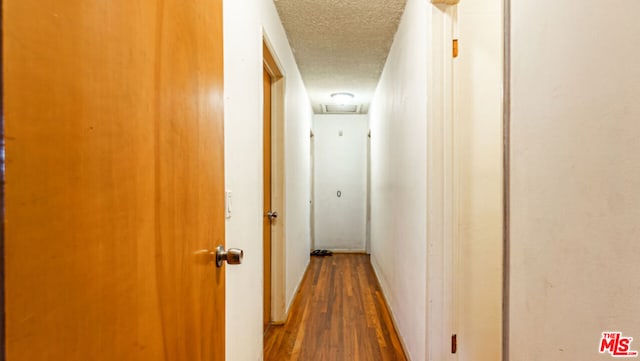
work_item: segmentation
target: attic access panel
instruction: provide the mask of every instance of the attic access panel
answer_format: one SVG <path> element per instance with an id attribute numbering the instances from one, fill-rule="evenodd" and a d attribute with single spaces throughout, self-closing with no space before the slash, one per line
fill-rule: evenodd
<path id="1" fill-rule="evenodd" d="M 358 114 L 363 106 L 361 105 L 345 104 L 322 104 L 322 112 L 329 114 L 333 113 L 336 114 Z"/>

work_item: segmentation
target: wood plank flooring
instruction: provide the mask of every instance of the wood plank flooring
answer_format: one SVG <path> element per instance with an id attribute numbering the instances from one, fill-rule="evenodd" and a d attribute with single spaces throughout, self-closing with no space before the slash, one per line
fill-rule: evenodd
<path id="1" fill-rule="evenodd" d="M 284 326 L 270 326 L 265 335 L 264 346 L 264 361 L 402 361 L 406 359 L 367 254 L 336 254 L 328 257 L 313 257 L 290 312 L 289 319 Z"/>

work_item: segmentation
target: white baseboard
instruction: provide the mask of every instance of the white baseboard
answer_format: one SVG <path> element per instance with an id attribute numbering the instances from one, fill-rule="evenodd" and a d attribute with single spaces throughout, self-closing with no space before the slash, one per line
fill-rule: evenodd
<path id="1" fill-rule="evenodd" d="M 407 357 L 407 361 L 412 361 L 412 357 L 408 350 L 406 345 L 405 340 L 398 326 L 395 314 L 387 296 L 389 294 L 387 285 L 383 278 L 381 277 L 379 272 L 377 263 L 373 255 L 370 259 L 373 270 L 379 285 L 381 289 L 383 298 L 389 311 L 390 317 L 391 315 L 391 320 L 398 336 L 401 345 L 406 357 Z"/>
<path id="2" fill-rule="evenodd" d="M 284 320 L 279 320 L 275 323 L 281 324 L 285 324 L 288 319 L 290 311 L 291 306 L 293 302 L 299 293 L 301 284 L 306 275 L 309 270 L 310 261 L 309 259 L 305 267 L 305 270 L 300 277 L 294 290 L 291 297 L 288 299 L 285 307 Z"/>
<path id="3" fill-rule="evenodd" d="M 365 249 L 326 249 L 334 253 L 351 253 L 362 254 L 366 254 L 366 253 Z"/>

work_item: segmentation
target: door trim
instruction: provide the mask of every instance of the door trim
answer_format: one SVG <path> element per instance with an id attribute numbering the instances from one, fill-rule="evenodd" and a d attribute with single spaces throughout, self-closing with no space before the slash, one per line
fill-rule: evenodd
<path id="1" fill-rule="evenodd" d="M 270 214 L 275 211 L 271 202 L 272 194 L 271 154 L 272 146 L 271 107 L 272 103 L 271 98 L 272 79 L 264 65 L 262 69 L 263 79 L 262 87 L 263 91 L 263 128 L 263 158 L 263 176 L 262 180 L 263 200 L 263 233 L 262 238 L 263 249 L 262 253 L 263 265 L 263 332 L 266 332 L 272 320 L 271 312 L 272 308 L 271 303 L 272 299 L 271 295 L 272 289 L 271 282 L 272 264 L 272 248 L 271 231 L 274 221 L 277 223 L 277 218 L 273 220 Z"/>
<path id="2" fill-rule="evenodd" d="M 4 260 L 5 222 L 5 156 L 6 158 L 5 147 L 4 120 L 5 119 L 4 106 L 4 83 L 3 79 L 4 69 L 3 51 L 4 47 L 3 9 L 4 1 L 0 3 L 0 219 L 0 310 L 0 361 L 5 361 L 6 358 L 5 353 L 6 340 L 5 335 L 5 287 Z"/>
<path id="3" fill-rule="evenodd" d="M 285 322 L 287 317 L 286 302 L 286 242 L 285 231 L 287 215 L 286 210 L 285 171 L 285 124 L 284 120 L 285 76 L 281 69 L 280 63 L 266 35 L 263 35 L 263 66 L 272 78 L 271 109 L 271 122 L 272 126 L 271 139 L 272 143 L 271 180 L 272 187 L 271 192 L 272 209 L 279 213 L 278 220 L 271 225 L 271 251 L 272 255 L 271 262 L 271 320 L 272 324 L 281 324 Z"/>
<path id="4" fill-rule="evenodd" d="M 442 240 L 428 244 L 427 277 L 427 295 L 443 295 L 428 299 L 426 348 L 429 360 L 457 360 L 459 354 L 451 354 L 450 342 L 457 319 L 453 302 L 454 263 L 456 258 L 452 244 L 454 237 L 454 211 L 452 181 L 454 167 L 451 124 L 452 120 L 452 67 L 451 46 L 455 29 L 452 25 L 455 5 L 433 4 L 430 8 L 431 13 L 430 34 L 430 61 L 428 65 L 429 89 L 430 95 L 428 103 L 428 158 L 427 181 L 430 186 L 428 190 L 427 203 L 431 211 L 427 216 L 427 239 Z M 502 361 L 509 361 L 509 236 L 509 175 L 510 77 L 510 0 L 503 0 L 503 81 L 503 111 L 502 115 L 503 127 L 503 158 L 502 199 L 503 225 L 502 232 L 503 256 L 500 264 L 502 268 L 502 334 L 499 347 L 502 352 Z"/>
<path id="5" fill-rule="evenodd" d="M 453 235 L 453 201 L 454 197 L 453 178 L 453 75 L 452 41 L 454 28 L 454 6 L 439 4 L 428 7 L 431 13 L 430 36 L 430 61 L 428 65 L 429 93 L 433 95 L 428 100 L 427 125 L 427 182 L 429 186 L 427 192 L 427 208 L 433 210 L 427 214 L 427 239 L 442 240 L 442 242 L 432 242 L 428 245 L 426 289 L 428 295 L 442 295 L 442 297 L 429 297 L 426 324 L 427 330 L 426 343 L 428 360 L 455 360 L 458 356 L 450 354 L 450 341 L 455 319 L 453 303 L 453 264 L 454 258 Z"/>
<path id="6" fill-rule="evenodd" d="M 511 119 L 510 115 L 511 109 L 511 88 L 510 84 L 511 72 L 511 0 L 503 0 L 503 185 L 503 273 L 502 338 L 502 361 L 509 361 L 510 299 L 510 127 Z"/>

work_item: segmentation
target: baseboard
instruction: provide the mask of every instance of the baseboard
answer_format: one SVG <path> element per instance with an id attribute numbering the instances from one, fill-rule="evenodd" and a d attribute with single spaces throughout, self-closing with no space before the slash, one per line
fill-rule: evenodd
<path id="1" fill-rule="evenodd" d="M 408 361 L 412 361 L 412 357 L 407 348 L 404 337 L 399 329 L 395 314 L 392 307 L 391 307 L 387 297 L 388 292 L 388 288 L 385 283 L 380 280 L 384 280 L 380 275 L 378 270 L 378 266 L 373 256 L 369 258 L 376 278 L 381 290 L 383 299 L 391 317 L 392 322 L 407 360 Z"/>
<path id="2" fill-rule="evenodd" d="M 300 287 L 306 277 L 309 270 L 310 262 L 307 262 L 307 264 L 301 278 L 299 279 L 295 289 L 294 290 L 293 295 L 288 301 L 285 306 L 284 320 L 275 320 L 270 323 L 273 325 L 285 325 L 289 318 L 291 306 L 300 292 Z"/>
<path id="3" fill-rule="evenodd" d="M 326 249 L 336 254 L 367 254 L 365 250 L 363 249 Z"/>

